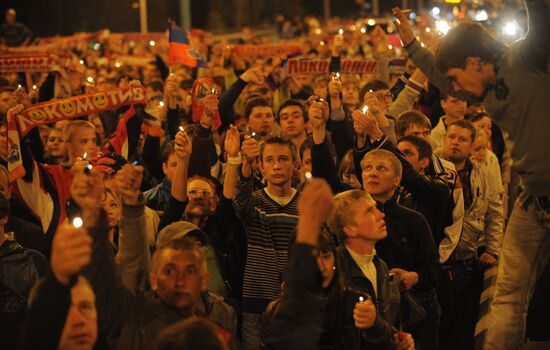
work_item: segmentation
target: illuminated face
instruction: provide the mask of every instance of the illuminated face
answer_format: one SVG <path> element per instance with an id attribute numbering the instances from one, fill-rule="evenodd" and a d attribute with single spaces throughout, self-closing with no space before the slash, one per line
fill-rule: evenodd
<path id="1" fill-rule="evenodd" d="M 470 155 L 472 146 L 471 133 L 470 129 L 464 128 L 456 125 L 452 125 L 448 127 L 447 132 L 444 139 L 444 155 L 446 159 L 454 163 L 459 163 L 465 160 Z"/>
<path id="2" fill-rule="evenodd" d="M 350 209 L 353 213 L 352 220 L 344 226 L 344 231 L 348 237 L 372 241 L 378 241 L 385 238 L 387 235 L 387 231 L 384 218 L 385 216 L 376 206 L 376 202 L 371 198 L 360 198 Z"/>
<path id="3" fill-rule="evenodd" d="M 63 139 L 63 132 L 58 129 L 51 129 L 48 135 L 45 147 L 45 152 L 50 156 L 56 158 L 63 158 L 66 154 L 66 150 L 65 143 Z"/>
<path id="4" fill-rule="evenodd" d="M 383 106 L 383 110 L 385 110 L 390 107 L 393 101 L 393 97 L 389 89 L 383 89 L 375 91 L 374 90 L 374 95 L 377 99 L 379 103 Z M 367 97 L 367 94 L 365 94 L 365 97 Z M 366 103 L 366 101 L 363 102 Z"/>
<path id="5" fill-rule="evenodd" d="M 359 91 L 356 85 L 352 83 L 346 83 L 348 84 L 343 84 L 342 91 L 342 102 L 347 105 L 356 105 L 359 101 Z"/>
<path id="6" fill-rule="evenodd" d="M 459 119 L 463 118 L 466 111 L 467 106 L 466 102 L 450 96 L 445 100 L 440 100 L 441 106 L 445 112 L 446 115 L 454 119 Z"/>
<path id="7" fill-rule="evenodd" d="M 214 190 L 207 181 L 196 179 L 188 183 L 187 190 L 188 203 L 185 210 L 185 215 L 193 217 L 206 217 L 215 211 L 215 195 Z"/>
<path id="8" fill-rule="evenodd" d="M 454 68 L 448 69 L 445 75 L 451 80 L 454 89 L 458 91 L 463 91 L 475 97 L 482 97 L 484 93 L 487 84 L 484 81 L 484 77 L 479 63 L 468 57 L 465 68 Z"/>
<path id="9" fill-rule="evenodd" d="M 291 105 L 282 109 L 279 113 L 279 122 L 281 127 L 282 135 L 291 138 L 293 138 L 301 136 L 305 134 L 305 120 L 302 109 L 298 106 Z"/>
<path id="10" fill-rule="evenodd" d="M 403 155 L 416 171 L 422 173 L 429 163 L 427 158 L 420 159 L 419 153 L 417 147 L 412 143 L 408 141 L 402 141 L 397 144 L 397 148 L 400 150 Z"/>
<path id="11" fill-rule="evenodd" d="M 97 139 L 95 129 L 90 127 L 86 127 L 75 131 L 71 141 L 66 143 L 67 151 L 70 156 L 77 157 L 82 157 L 86 152 L 89 157 L 94 157 L 97 152 Z"/>
<path id="12" fill-rule="evenodd" d="M 293 172 L 295 168 L 294 160 L 292 156 L 290 148 L 286 145 L 274 144 L 266 144 L 264 148 L 260 166 L 261 171 L 268 184 L 279 185 L 284 185 L 291 181 Z"/>
<path id="13" fill-rule="evenodd" d="M 177 165 L 177 156 L 173 152 L 168 158 L 167 162 L 162 164 L 163 168 L 163 171 L 167 178 L 171 181 L 172 181 Z"/>
<path id="14" fill-rule="evenodd" d="M 426 141 L 430 141 L 429 137 L 431 132 L 431 129 L 417 124 L 412 124 L 405 132 L 403 136 L 407 136 L 411 135 L 419 137 L 425 139 Z"/>
<path id="15" fill-rule="evenodd" d="M 475 127 L 483 130 L 489 139 L 492 135 L 492 121 L 489 117 L 485 116 L 480 119 L 474 122 L 473 123 Z"/>
<path id="16" fill-rule="evenodd" d="M 312 170 L 311 149 L 307 148 L 309 149 L 304 149 L 302 156 L 301 163 L 301 168 L 303 175 L 307 172 L 312 172 Z"/>
<path id="17" fill-rule="evenodd" d="M 400 181 L 400 177 L 396 174 L 392 163 L 388 158 L 384 157 L 366 155 L 361 165 L 362 167 L 362 177 L 364 189 L 371 195 L 374 197 L 386 198 L 390 198 L 393 194 L 396 187 Z"/>
<path id="18" fill-rule="evenodd" d="M 271 133 L 275 122 L 275 120 L 272 109 L 271 107 L 262 106 L 258 106 L 253 108 L 251 112 L 247 123 L 250 130 L 260 136 L 265 136 Z"/>
<path id="19" fill-rule="evenodd" d="M 107 215 L 109 226 L 109 228 L 114 228 L 118 226 L 120 222 L 121 214 L 121 207 L 119 201 L 109 192 L 105 192 L 104 197 L 102 201 L 102 206 Z"/>
<path id="20" fill-rule="evenodd" d="M 330 284 L 333 278 L 335 269 L 335 258 L 333 252 L 321 252 L 317 257 L 317 263 L 322 276 L 322 284 L 323 288 L 327 288 Z"/>
<path id="21" fill-rule="evenodd" d="M 482 134 L 477 136 L 472 148 L 470 156 L 473 160 L 483 163 L 486 161 L 487 149 L 487 139 L 486 135 Z"/>
<path id="22" fill-rule="evenodd" d="M 97 312 L 95 304 L 95 294 L 88 284 L 80 280 L 71 290 L 71 304 L 60 339 L 59 350 L 91 350 L 96 342 L 97 336 Z"/>
<path id="23" fill-rule="evenodd" d="M 169 306 L 178 310 L 189 310 L 199 300 L 201 291 L 205 290 L 208 284 L 208 277 L 205 266 L 200 266 L 199 256 L 197 252 L 190 250 L 178 250 L 171 248 L 166 248 L 158 252 L 158 264 L 155 271 L 150 274 L 150 281 L 152 288 L 156 293 L 160 300 Z"/>

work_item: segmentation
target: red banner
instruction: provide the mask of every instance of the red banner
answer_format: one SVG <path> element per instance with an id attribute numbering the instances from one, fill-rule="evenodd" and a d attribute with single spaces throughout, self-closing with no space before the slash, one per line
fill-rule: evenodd
<path id="1" fill-rule="evenodd" d="M 65 65 L 66 58 L 51 54 L 41 54 L 38 53 L 34 54 L 18 54 L 4 55 L 0 56 L 0 73 L 27 72 L 47 72 L 59 70 Z"/>
<path id="2" fill-rule="evenodd" d="M 26 174 L 23 166 L 20 149 L 20 137 L 24 137 L 31 130 L 36 126 L 51 123 L 62 120 L 114 109 L 124 105 L 146 102 L 146 90 L 142 87 L 132 87 L 130 88 L 109 90 L 91 93 L 37 104 L 26 107 L 15 115 L 12 114 L 12 110 L 8 110 L 8 167 L 10 171 L 10 178 L 13 182 Z"/>
<path id="3" fill-rule="evenodd" d="M 329 72 L 329 68 L 330 60 L 327 59 L 323 60 L 311 60 L 289 59 L 285 67 L 287 75 L 293 75 L 306 73 L 311 74 L 325 74 Z M 340 69 L 340 74 L 353 74 L 374 73 L 377 68 L 377 62 L 373 60 L 341 60 Z"/>
<path id="4" fill-rule="evenodd" d="M 256 57 L 263 57 L 298 54 L 302 51 L 299 45 L 292 44 L 262 44 L 258 45 L 238 45 L 233 47 L 233 51 L 240 56 L 245 58 Z"/>

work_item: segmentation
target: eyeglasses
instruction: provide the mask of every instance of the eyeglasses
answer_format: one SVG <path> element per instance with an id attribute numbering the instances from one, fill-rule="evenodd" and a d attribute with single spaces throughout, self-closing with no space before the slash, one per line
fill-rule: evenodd
<path id="1" fill-rule="evenodd" d="M 382 95 L 377 95 L 376 98 L 380 101 L 387 100 L 391 100 L 393 99 L 393 95 L 390 93 Z"/>
<path id="2" fill-rule="evenodd" d="M 210 94 L 213 95 L 218 95 L 218 90 L 215 88 L 206 89 L 204 88 L 200 88 L 196 96 L 199 99 L 201 99 L 205 97 Z"/>
<path id="3" fill-rule="evenodd" d="M 187 194 L 189 198 L 190 197 L 196 198 L 199 197 L 209 198 L 213 195 L 212 192 L 205 190 L 201 190 L 191 189 L 193 190 L 189 190 Z"/>

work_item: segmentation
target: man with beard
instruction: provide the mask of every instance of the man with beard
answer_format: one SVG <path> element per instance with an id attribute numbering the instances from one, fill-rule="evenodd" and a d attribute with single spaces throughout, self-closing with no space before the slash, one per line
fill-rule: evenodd
<path id="1" fill-rule="evenodd" d="M 501 179 L 494 179 L 500 174 L 491 174 L 488 168 L 473 161 L 469 158 L 476 133 L 476 129 L 469 121 L 460 120 L 448 125 L 444 143 L 444 155 L 446 159 L 454 164 L 458 173 L 464 196 L 464 205 L 465 211 L 461 238 L 457 247 L 444 267 L 450 277 L 454 294 L 454 308 L 451 312 L 449 326 L 441 329 L 441 347 L 447 349 L 468 349 L 473 347 L 474 328 L 477 320 L 479 300 L 482 287 L 483 268 L 496 264 L 501 250 L 501 245 L 504 223 L 503 215 L 502 190 L 498 184 Z"/>
<path id="2" fill-rule="evenodd" d="M 244 239 L 243 228 L 235 213 L 232 202 L 237 176 L 237 169 L 240 164 L 239 151 L 239 131 L 232 125 L 227 134 L 225 140 L 225 149 L 228 154 L 228 162 L 224 184 L 223 196 L 218 195 L 216 185 L 210 178 L 199 176 L 188 177 L 188 168 L 193 146 L 189 136 L 183 132 L 178 132 L 175 139 L 174 152 L 177 162 L 173 175 L 171 194 L 166 211 L 160 223 L 159 230 L 174 222 L 184 220 L 192 223 L 200 228 L 205 232 L 208 239 L 207 245 L 211 246 L 214 254 L 206 257 L 214 260 L 213 264 L 217 265 L 220 274 L 211 274 L 209 282 L 209 290 L 221 295 L 232 305 L 238 308 L 240 304 L 241 290 L 246 245 Z"/>

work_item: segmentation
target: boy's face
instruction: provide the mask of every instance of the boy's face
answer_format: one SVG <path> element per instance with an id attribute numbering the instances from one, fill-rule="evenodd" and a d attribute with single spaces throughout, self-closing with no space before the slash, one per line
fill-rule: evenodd
<path id="1" fill-rule="evenodd" d="M 95 130 L 92 128 L 81 128 L 80 130 L 76 131 L 73 136 L 71 141 L 67 143 L 67 149 L 70 154 L 75 157 L 82 157 L 86 152 L 88 158 L 94 157 L 97 152 L 97 140 Z"/>
<path id="2" fill-rule="evenodd" d="M 385 238 L 388 235 L 384 218 L 385 216 L 376 206 L 376 202 L 371 198 L 360 198 L 352 207 L 353 214 L 351 222 L 344 226 L 344 230 L 349 237 L 371 241 L 378 241 Z"/>
<path id="3" fill-rule="evenodd" d="M 177 165 L 177 158 L 175 154 L 176 153 L 172 153 L 168 158 L 166 163 L 163 163 L 162 168 L 163 166 L 163 171 L 167 178 L 171 181 L 172 181 Z"/>
<path id="4" fill-rule="evenodd" d="M 400 181 L 400 177 L 396 174 L 391 161 L 385 157 L 371 156 L 366 155 L 361 165 L 362 167 L 362 176 L 364 189 L 372 196 L 378 199 L 378 197 L 387 197 L 393 195 L 393 192 Z"/>
<path id="5" fill-rule="evenodd" d="M 250 129 L 250 130 L 254 132 L 260 136 L 268 135 L 272 131 L 275 120 L 271 107 L 263 106 L 258 106 L 253 108 L 250 115 L 247 123 Z"/>
<path id="6" fill-rule="evenodd" d="M 279 114 L 279 121 L 281 129 L 283 136 L 292 138 L 297 137 L 305 133 L 305 122 L 303 112 L 301 108 L 297 106 L 290 105 L 282 109 Z"/>
<path id="7" fill-rule="evenodd" d="M 475 97 L 482 97 L 484 93 L 486 85 L 485 81 L 485 77 L 483 73 L 483 67 L 479 58 L 477 57 L 468 57 L 466 61 L 465 69 L 459 68 L 452 68 L 448 69 L 445 75 L 452 81 L 454 89 L 458 91 L 463 91 Z"/>
<path id="8" fill-rule="evenodd" d="M 263 153 L 262 160 L 260 164 L 260 169 L 267 183 L 275 185 L 283 185 L 291 181 L 293 172 L 295 167 L 295 162 L 292 156 L 290 148 L 286 145 L 276 144 L 266 144 Z"/>

